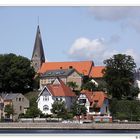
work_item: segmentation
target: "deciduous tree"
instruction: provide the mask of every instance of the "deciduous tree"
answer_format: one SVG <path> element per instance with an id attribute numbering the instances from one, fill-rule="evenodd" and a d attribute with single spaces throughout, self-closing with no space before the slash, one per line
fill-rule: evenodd
<path id="1" fill-rule="evenodd" d="M 33 80 L 35 73 L 33 67 L 31 67 L 29 59 L 22 56 L 17 56 L 14 54 L 3 54 L 5 55 L 0 55 L 0 92 L 21 92 L 23 93 L 27 91 L 32 89 L 33 85 Z"/>
<path id="2" fill-rule="evenodd" d="M 104 63 L 106 66 L 105 70 L 104 71 L 104 78 L 107 84 L 107 89 L 109 94 L 114 98 L 120 99 L 128 97 L 136 97 L 138 93 L 136 89 L 134 94 L 133 92 L 132 94 L 132 87 L 133 89 L 136 87 L 133 87 L 134 79 L 134 70 L 136 66 L 136 65 L 133 58 L 131 56 L 123 54 L 118 54 L 104 61 Z"/>

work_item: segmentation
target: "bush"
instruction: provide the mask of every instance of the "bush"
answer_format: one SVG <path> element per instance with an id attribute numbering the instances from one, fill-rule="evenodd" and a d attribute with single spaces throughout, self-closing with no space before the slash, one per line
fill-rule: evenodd
<path id="1" fill-rule="evenodd" d="M 117 119 L 124 120 L 126 119 L 130 121 L 136 121 L 140 120 L 140 101 L 136 100 L 121 100 L 113 99 L 110 104 L 110 108 L 111 114 L 113 118 L 113 119 Z"/>

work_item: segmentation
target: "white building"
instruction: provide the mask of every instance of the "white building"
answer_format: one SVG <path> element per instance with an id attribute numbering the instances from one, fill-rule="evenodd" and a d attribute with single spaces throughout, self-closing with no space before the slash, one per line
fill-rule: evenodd
<path id="1" fill-rule="evenodd" d="M 72 91 L 69 87 L 65 85 L 63 81 L 57 78 L 58 79 L 54 79 L 56 80 L 51 84 L 46 85 L 40 93 L 37 100 L 38 106 L 38 108 L 43 112 L 41 113 L 48 114 L 53 114 L 51 113 L 52 105 L 53 104 L 55 100 L 60 100 L 60 99 L 65 102 L 66 108 L 69 110 L 74 101 L 76 96 L 74 92 L 72 92 Z"/>
<path id="2" fill-rule="evenodd" d="M 94 115 L 107 115 L 111 114 L 109 112 L 109 102 L 107 96 L 104 92 L 100 91 L 93 91 L 83 90 L 80 95 L 78 99 L 78 100 L 80 104 L 85 106 L 87 109 L 87 114 Z"/>
<path id="3" fill-rule="evenodd" d="M 140 89 L 140 69 L 137 69 L 134 74 L 134 80 L 135 78 L 134 85 Z M 140 100 L 140 92 L 138 95 L 138 99 Z"/>

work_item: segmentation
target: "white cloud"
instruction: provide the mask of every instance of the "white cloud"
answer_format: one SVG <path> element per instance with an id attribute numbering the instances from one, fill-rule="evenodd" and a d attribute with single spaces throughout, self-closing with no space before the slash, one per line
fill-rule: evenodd
<path id="1" fill-rule="evenodd" d="M 140 7 L 128 6 L 98 6 L 90 8 L 90 10 L 94 16 L 97 20 L 115 21 L 117 21 L 131 18 L 135 18 L 140 17 Z"/>
<path id="2" fill-rule="evenodd" d="M 104 39 L 95 39 L 91 40 L 87 38 L 86 38 L 82 37 L 84 38 L 79 38 L 75 40 L 72 46 L 69 51 L 69 56 L 72 58 L 80 60 L 87 60 L 85 59 L 92 60 L 93 58 L 97 58 L 96 59 L 100 57 L 105 50 L 106 46 L 105 48 L 105 44 Z"/>
<path id="3" fill-rule="evenodd" d="M 93 39 L 91 40 L 87 38 L 84 37 L 80 38 L 79 38 L 75 40 L 73 44 L 69 50 L 68 55 L 69 53 L 69 57 L 75 60 L 93 60 L 97 66 L 97 64 L 99 65 L 103 65 L 103 61 L 106 59 L 110 58 L 111 57 L 115 54 L 121 53 L 124 54 L 131 55 L 134 59 L 137 64 L 140 64 L 140 60 L 138 58 L 138 54 L 132 49 L 127 49 L 127 50 L 123 52 L 117 51 L 119 50 L 112 49 L 108 47 L 106 42 L 103 38 L 99 39 Z"/>

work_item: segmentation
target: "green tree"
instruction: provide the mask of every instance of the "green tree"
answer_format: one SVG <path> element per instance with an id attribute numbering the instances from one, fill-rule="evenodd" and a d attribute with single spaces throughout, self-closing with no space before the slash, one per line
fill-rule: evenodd
<path id="1" fill-rule="evenodd" d="M 65 102 L 61 100 L 56 101 L 58 100 L 54 101 L 54 104 L 53 102 L 51 112 L 56 115 L 57 115 L 58 118 L 62 117 L 63 115 L 67 114 L 67 109 L 65 107 Z"/>
<path id="2" fill-rule="evenodd" d="M 136 95 L 137 97 L 138 92 L 134 94 L 131 93 L 132 89 L 131 91 L 132 86 L 134 90 L 133 84 L 134 80 L 134 70 L 136 66 L 136 65 L 133 58 L 131 56 L 123 54 L 118 54 L 116 55 L 115 55 L 109 59 L 105 60 L 104 63 L 106 66 L 105 70 L 103 71 L 104 73 L 104 78 L 106 82 L 107 86 L 108 93 L 114 98 L 120 99 L 125 98 L 131 96 L 135 97 Z"/>
<path id="3" fill-rule="evenodd" d="M 74 82 L 70 81 L 72 82 L 67 82 L 67 85 L 71 88 L 72 88 L 73 91 L 79 86 L 75 83 L 77 82 Z"/>
<path id="4" fill-rule="evenodd" d="M 33 85 L 33 80 L 35 73 L 33 67 L 31 67 L 30 62 L 30 60 L 22 56 L 17 56 L 14 54 L 3 54 L 5 55 L 0 55 L 0 91 L 3 92 L 21 92 L 23 93 L 27 91 L 32 89 Z"/>
<path id="5" fill-rule="evenodd" d="M 96 91 L 106 91 L 106 87 L 104 81 L 103 81 L 99 83 L 97 84 L 99 85 L 94 85 L 96 84 L 92 82 L 92 78 L 88 77 L 89 76 L 84 76 L 83 79 L 83 83 L 81 89 L 83 90 Z"/>
<path id="6" fill-rule="evenodd" d="M 91 91 L 95 91 L 99 89 L 95 86 L 95 84 L 90 81 L 89 81 L 86 83 L 82 84 L 82 89 Z"/>
<path id="7" fill-rule="evenodd" d="M 80 105 L 78 102 L 74 102 L 71 108 L 71 113 L 72 111 L 73 116 L 85 114 L 87 113 L 87 109 L 84 105 Z"/>
<path id="8" fill-rule="evenodd" d="M 9 104 L 5 106 L 4 111 L 6 114 L 7 118 L 11 118 L 10 117 L 12 114 L 12 118 L 13 120 L 14 111 L 13 106 Z"/>
<path id="9" fill-rule="evenodd" d="M 41 111 L 36 107 L 30 107 L 27 111 L 25 115 L 25 117 L 30 118 L 31 117 L 32 118 L 39 117 L 41 115 Z"/>
<path id="10" fill-rule="evenodd" d="M 31 99 L 30 102 L 30 108 L 27 110 L 25 115 L 23 116 L 29 118 L 31 117 L 32 118 L 38 117 L 43 113 L 38 109 L 36 100 L 37 100 L 35 97 Z"/>

